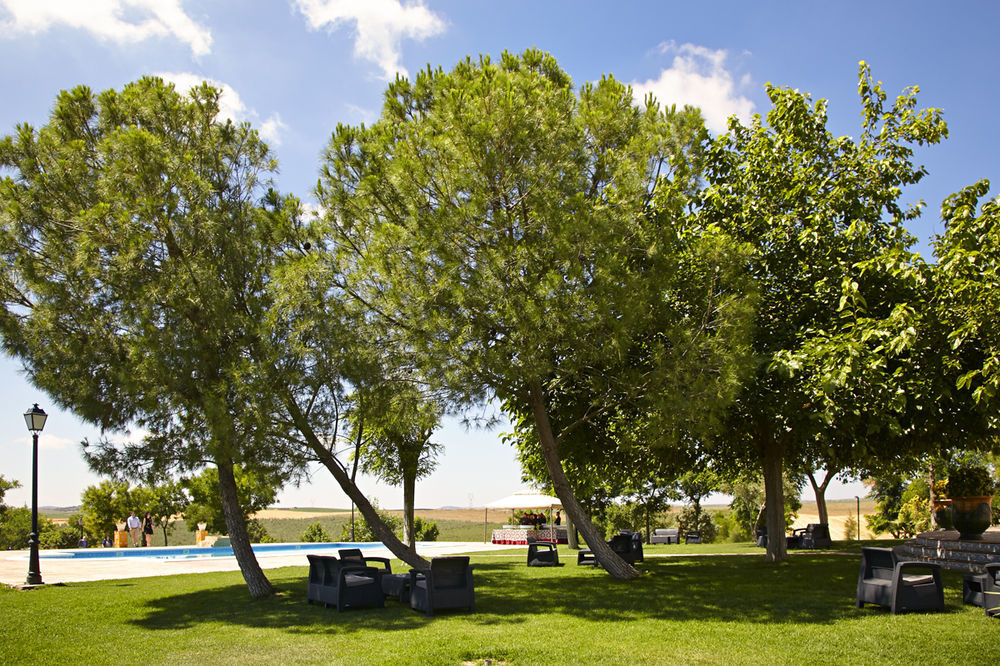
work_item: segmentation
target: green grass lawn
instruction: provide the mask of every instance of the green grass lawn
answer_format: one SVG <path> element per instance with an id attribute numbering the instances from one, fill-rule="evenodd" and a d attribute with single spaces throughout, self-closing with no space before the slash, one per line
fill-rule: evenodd
<path id="1" fill-rule="evenodd" d="M 388 599 L 385 608 L 338 612 L 305 602 L 306 566 L 267 571 L 280 594 L 265 601 L 251 601 L 238 572 L 71 584 L 28 591 L 0 590 L 0 663 L 347 663 L 457 664 L 461 662 L 527 664 L 625 663 L 802 664 L 994 664 L 1000 662 L 1000 623 L 961 603 L 961 574 L 945 572 L 946 612 L 893 616 L 883 609 L 853 607 L 859 558 L 850 555 L 798 554 L 781 566 L 767 565 L 760 556 L 647 558 L 640 580 L 615 581 L 602 570 L 575 566 L 575 553 L 563 548 L 559 556 L 570 564 L 560 568 L 526 568 L 523 555 L 474 556 L 477 612 L 447 611 L 430 618 Z M 671 552 L 659 546 L 649 552 Z"/>

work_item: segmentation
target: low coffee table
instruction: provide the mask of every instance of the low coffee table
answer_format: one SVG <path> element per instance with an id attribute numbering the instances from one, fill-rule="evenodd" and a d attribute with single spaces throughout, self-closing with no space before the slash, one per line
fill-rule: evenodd
<path id="1" fill-rule="evenodd" d="M 383 574 L 381 577 L 381 585 L 383 593 L 388 596 L 396 597 L 402 603 L 408 603 L 410 594 L 409 585 L 410 575 L 407 573 L 403 574 Z"/>

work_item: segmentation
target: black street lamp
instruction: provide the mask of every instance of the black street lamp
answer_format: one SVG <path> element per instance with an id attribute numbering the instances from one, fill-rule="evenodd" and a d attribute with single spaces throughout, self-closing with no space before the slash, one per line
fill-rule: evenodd
<path id="1" fill-rule="evenodd" d="M 39 585 L 43 584 L 40 572 L 39 557 L 37 499 L 38 475 L 38 433 L 42 431 L 48 415 L 35 403 L 31 409 L 24 413 L 25 419 L 28 429 L 32 433 L 33 443 L 32 493 L 32 525 L 29 540 L 29 567 L 26 581 L 27 585 Z"/>
<path id="2" fill-rule="evenodd" d="M 861 539 L 861 535 L 860 514 L 860 496 L 855 496 L 857 504 L 857 531 L 858 541 L 862 540 Z"/>

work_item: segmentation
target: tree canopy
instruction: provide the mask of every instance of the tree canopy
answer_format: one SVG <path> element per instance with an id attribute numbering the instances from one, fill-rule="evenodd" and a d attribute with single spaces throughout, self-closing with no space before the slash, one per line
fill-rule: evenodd
<path id="1" fill-rule="evenodd" d="M 433 385 L 447 387 L 452 401 L 459 404 L 494 398 L 532 418 L 555 491 L 606 569 L 626 578 L 636 573 L 610 551 L 576 500 L 562 467 L 559 447 L 563 436 L 596 414 L 614 408 L 609 396 L 622 396 L 669 421 L 699 421 L 734 388 L 745 294 L 729 269 L 738 250 L 724 235 L 684 225 L 683 207 L 696 184 L 699 153 L 705 132 L 697 110 L 663 109 L 651 99 L 642 110 L 634 105 L 631 89 L 608 77 L 573 92 L 569 78 L 549 55 L 531 49 L 520 56 L 461 61 L 451 72 L 426 69 L 411 82 L 401 79 L 389 86 L 381 120 L 370 127 L 339 126 L 331 140 L 317 193 L 325 209 L 345 289 L 400 340 Z M 549 406 L 563 392 L 579 397 L 578 422 L 551 422 Z M 694 273 L 711 279 L 688 285 L 698 297 L 689 300 L 683 279 Z"/>

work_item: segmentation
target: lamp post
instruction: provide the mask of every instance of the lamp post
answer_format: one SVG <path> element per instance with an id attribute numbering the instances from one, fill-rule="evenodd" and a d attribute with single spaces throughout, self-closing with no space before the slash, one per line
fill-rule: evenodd
<path id="1" fill-rule="evenodd" d="M 42 431 L 48 415 L 36 404 L 24 414 L 28 430 L 32 433 L 33 443 L 32 490 L 32 517 L 31 532 L 29 538 L 29 567 L 26 581 L 27 585 L 39 585 L 43 584 L 40 572 L 39 559 L 37 500 L 38 474 L 38 433 Z"/>
<path id="2" fill-rule="evenodd" d="M 860 543 L 861 537 L 860 511 L 860 496 L 855 496 L 856 501 L 857 505 L 857 532 L 858 540 Z"/>

